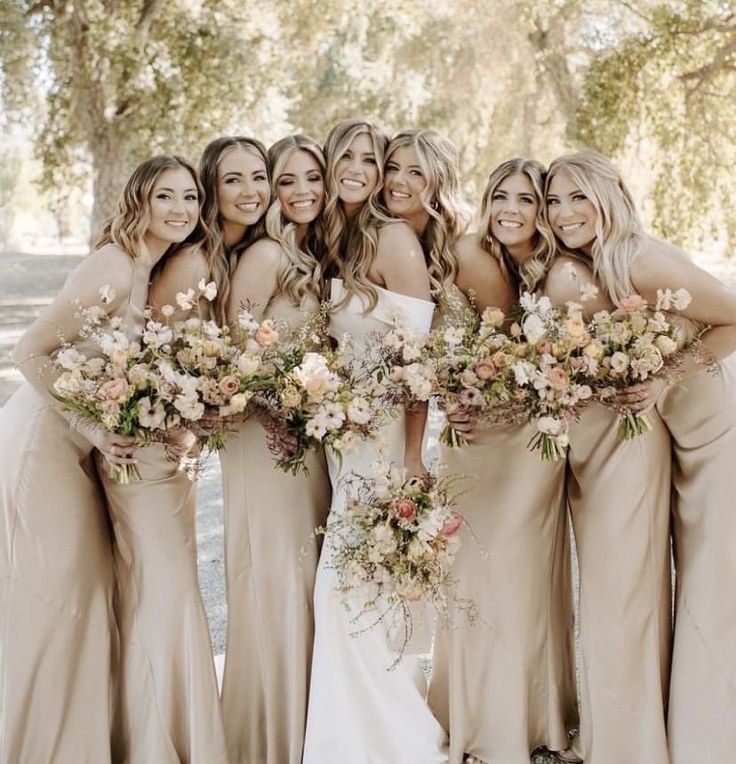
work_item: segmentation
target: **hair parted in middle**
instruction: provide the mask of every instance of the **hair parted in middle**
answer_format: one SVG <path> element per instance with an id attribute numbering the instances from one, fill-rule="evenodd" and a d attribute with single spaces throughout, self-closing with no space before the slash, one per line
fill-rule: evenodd
<path id="1" fill-rule="evenodd" d="M 392 138 L 386 152 L 385 162 L 389 161 L 392 154 L 401 147 L 408 146 L 414 149 L 427 184 L 420 196 L 424 208 L 429 216 L 429 221 L 420 238 L 425 253 L 433 299 L 439 303 L 444 302 L 447 289 L 453 284 L 457 273 L 457 258 L 454 250 L 458 239 L 467 228 L 470 216 L 461 196 L 459 158 L 454 144 L 434 129 L 407 129 Z"/>
<path id="2" fill-rule="evenodd" d="M 377 122 L 367 118 L 344 119 L 330 130 L 325 143 L 324 152 L 326 163 L 326 201 L 323 215 L 325 234 L 325 255 L 323 263 L 323 275 L 328 278 L 335 276 L 343 279 L 346 291 L 346 300 L 352 292 L 363 296 L 367 301 L 369 310 L 377 303 L 378 293 L 367 277 L 368 271 L 376 256 L 378 240 L 377 227 L 391 219 L 378 206 L 377 199 L 381 194 L 383 183 L 384 156 L 389 140 L 387 133 Z M 353 140 L 362 133 L 368 135 L 371 141 L 378 173 L 378 181 L 366 201 L 351 220 L 347 217 L 339 196 L 339 189 L 336 177 L 337 164 L 349 148 Z"/>
<path id="3" fill-rule="evenodd" d="M 217 294 L 212 304 L 215 319 L 225 323 L 227 302 L 230 292 L 230 279 L 239 256 L 249 245 L 265 234 L 265 214 L 256 224 L 249 227 L 241 240 L 235 246 L 229 247 L 225 244 L 223 224 L 219 209 L 219 202 L 217 193 L 219 164 L 226 153 L 238 147 L 243 149 L 262 159 L 269 173 L 268 155 L 264 145 L 256 139 L 242 136 L 225 136 L 213 140 L 205 147 L 199 162 L 199 176 L 204 192 L 204 200 L 202 206 L 202 227 L 194 232 L 189 238 L 187 243 L 197 245 L 203 249 L 209 265 L 210 276 L 217 285 Z"/>
<path id="4" fill-rule="evenodd" d="M 284 217 L 282 207 L 276 193 L 278 181 L 289 158 L 297 151 L 305 151 L 315 159 L 324 178 L 326 170 L 325 160 L 321 147 L 311 138 L 300 133 L 280 139 L 268 149 L 268 160 L 271 171 L 271 203 L 265 217 L 266 235 L 280 245 L 285 257 L 278 269 L 277 278 L 277 291 L 285 295 L 295 306 L 299 306 L 303 297 L 308 294 L 320 299 L 322 287 L 322 269 L 320 261 L 324 250 L 324 225 L 321 211 L 310 225 L 301 247 L 297 240 L 297 225 Z"/>
<path id="5" fill-rule="evenodd" d="M 144 238 L 151 219 L 150 197 L 154 186 L 159 176 L 166 170 L 183 168 L 190 173 L 197 191 L 201 211 L 204 195 L 202 186 L 194 167 L 185 159 L 176 155 L 156 155 L 142 162 L 136 167 L 127 181 L 117 204 L 116 212 L 105 224 L 102 232 L 95 245 L 95 250 L 109 243 L 117 245 L 132 258 L 138 257 L 146 252 Z M 197 225 L 202 229 L 201 215 Z"/>
<path id="6" fill-rule="evenodd" d="M 597 213 L 595 225 L 596 237 L 592 247 L 593 274 L 603 286 L 614 303 L 618 305 L 622 299 L 634 291 L 631 279 L 631 267 L 634 260 L 645 246 L 646 234 L 631 194 L 617 170 L 610 161 L 592 149 L 585 149 L 556 158 L 550 165 L 545 186 L 545 195 L 549 190 L 550 182 L 558 172 L 566 172 L 578 186 L 580 191 L 589 199 Z"/>
<path id="7" fill-rule="evenodd" d="M 496 259 L 504 272 L 512 274 L 523 288 L 530 292 L 535 290 L 545 276 L 550 261 L 556 250 L 556 241 L 545 213 L 544 187 L 546 171 L 541 162 L 531 159 L 516 157 L 503 162 L 490 173 L 482 196 L 479 220 L 478 244 Z M 493 237 L 491 229 L 491 209 L 494 193 L 504 180 L 510 176 L 524 174 L 530 181 L 538 207 L 535 220 L 536 236 L 532 244 L 533 250 L 529 258 L 520 266 L 511 257 L 500 242 Z"/>

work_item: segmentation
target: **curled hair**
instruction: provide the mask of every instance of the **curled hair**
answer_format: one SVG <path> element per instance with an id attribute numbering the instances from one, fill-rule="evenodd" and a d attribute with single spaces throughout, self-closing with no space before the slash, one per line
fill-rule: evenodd
<path id="1" fill-rule="evenodd" d="M 555 174 L 561 171 L 567 172 L 596 210 L 595 232 L 596 236 L 592 246 L 593 273 L 603 286 L 614 303 L 619 304 L 622 299 L 633 292 L 631 277 L 631 267 L 634 260 L 643 249 L 645 242 L 645 233 L 631 194 L 613 164 L 596 151 L 587 149 L 559 157 L 552 162 L 549 168 L 544 193 L 549 194 L 550 183 Z"/>
<path id="2" fill-rule="evenodd" d="M 102 232 L 94 247 L 98 248 L 110 243 L 115 244 L 133 259 L 147 252 L 144 238 L 151 221 L 150 199 L 155 183 L 164 170 L 183 168 L 190 173 L 197 190 L 200 206 L 204 195 L 196 171 L 185 159 L 175 155 L 156 155 L 137 166 L 126 183 L 114 214 L 105 224 Z"/>
<path id="3" fill-rule="evenodd" d="M 266 235 L 279 245 L 284 255 L 277 272 L 277 292 L 285 295 L 294 305 L 299 306 L 304 296 L 309 293 L 319 299 L 321 290 L 321 266 L 319 261 L 324 239 L 321 212 L 309 226 L 300 248 L 297 237 L 297 225 L 286 218 L 276 192 L 278 182 L 290 157 L 298 151 L 304 151 L 314 158 L 324 179 L 326 167 L 322 150 L 314 140 L 305 135 L 292 135 L 277 141 L 268 149 L 268 158 L 271 169 L 271 193 L 272 201 L 265 218 Z"/>
<path id="4" fill-rule="evenodd" d="M 391 141 L 386 153 L 386 163 L 396 150 L 402 147 L 410 147 L 415 150 L 426 184 L 419 198 L 430 219 L 420 237 L 428 267 L 432 295 L 436 302 L 444 302 L 446 290 L 454 283 L 457 272 L 456 242 L 467 226 L 468 219 L 460 190 L 459 160 L 455 146 L 445 137 L 432 129 L 414 129 L 400 132 Z"/>
<path id="5" fill-rule="evenodd" d="M 367 119 L 348 119 L 340 122 L 331 129 L 326 140 L 324 151 L 326 163 L 326 201 L 323 215 L 325 238 L 325 253 L 322 270 L 326 278 L 337 276 L 343 279 L 347 295 L 355 293 L 365 298 L 369 310 L 375 306 L 378 298 L 378 292 L 368 278 L 368 272 L 376 256 L 378 241 L 378 227 L 391 219 L 379 208 L 377 200 L 382 190 L 383 182 L 384 155 L 389 142 L 387 134 L 377 123 Z M 378 179 L 367 200 L 352 218 L 348 218 L 341 203 L 336 175 L 337 165 L 355 138 L 362 134 L 369 135 L 373 149 L 378 173 Z"/>
<path id="6" fill-rule="evenodd" d="M 479 245 L 496 259 L 504 272 L 512 274 L 521 287 L 529 291 L 534 291 L 544 277 L 550 261 L 556 250 L 555 238 L 545 214 L 544 187 L 546 172 L 544 166 L 536 160 L 517 157 L 506 161 L 497 166 L 489 176 L 481 201 L 478 241 Z M 516 174 L 523 174 L 529 179 L 538 206 L 535 221 L 536 230 L 532 243 L 532 253 L 523 263 L 517 264 L 504 247 L 492 234 L 491 219 L 491 210 L 494 193 L 505 179 Z"/>
<path id="7" fill-rule="evenodd" d="M 265 163 L 267 174 L 269 167 L 267 151 L 261 142 L 253 138 L 238 136 L 224 136 L 211 141 L 205 148 L 199 161 L 199 175 L 204 191 L 204 201 L 202 207 L 202 228 L 191 236 L 188 243 L 200 245 L 207 259 L 210 275 L 217 285 L 217 295 L 212 305 L 213 317 L 224 324 L 226 320 L 226 307 L 231 288 L 230 284 L 231 276 L 239 256 L 245 248 L 265 234 L 265 214 L 257 223 L 246 230 L 241 240 L 233 246 L 228 246 L 225 242 L 223 221 L 220 212 L 217 190 L 218 186 L 218 169 L 223 157 L 230 151 L 239 147 L 259 158 Z"/>

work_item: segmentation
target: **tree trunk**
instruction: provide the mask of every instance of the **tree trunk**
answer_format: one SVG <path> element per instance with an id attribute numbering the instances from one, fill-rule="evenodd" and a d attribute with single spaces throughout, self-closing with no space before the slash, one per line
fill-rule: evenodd
<path id="1" fill-rule="evenodd" d="M 93 181 L 93 201 L 92 216 L 90 226 L 90 244 L 92 247 L 102 231 L 104 224 L 115 211 L 117 201 L 127 180 L 127 168 L 124 142 L 110 130 L 102 133 L 98 132 L 90 140 L 89 146 L 92 157 Z"/>

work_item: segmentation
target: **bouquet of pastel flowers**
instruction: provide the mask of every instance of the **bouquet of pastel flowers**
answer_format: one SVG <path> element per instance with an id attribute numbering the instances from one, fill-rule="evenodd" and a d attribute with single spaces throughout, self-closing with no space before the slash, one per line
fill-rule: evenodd
<path id="1" fill-rule="evenodd" d="M 307 470 L 305 459 L 310 449 L 328 446 L 339 456 L 355 448 L 359 439 L 368 438 L 374 434 L 384 417 L 380 387 L 371 379 L 356 373 L 345 345 L 335 350 L 329 347 L 326 332 L 327 312 L 325 307 L 312 322 L 306 322 L 289 340 L 271 349 L 264 357 L 271 374 L 269 384 L 258 393 L 257 404 L 265 415 L 264 424 L 269 434 L 268 445 L 277 458 L 277 467 L 295 474 Z"/>
<path id="2" fill-rule="evenodd" d="M 377 462 L 370 477 L 350 473 L 339 487 L 348 495 L 346 511 L 332 516 L 326 528 L 317 529 L 324 534 L 330 562 L 337 575 L 336 590 L 343 595 L 347 603 L 360 602 L 353 623 L 358 624 L 366 615 L 371 616 L 369 626 L 356 629 L 355 635 L 387 619 L 391 626 L 398 619 L 403 639 L 397 663 L 413 634 L 412 603 L 429 604 L 440 616 L 448 617 L 448 603 L 452 602 L 472 613 L 472 603 L 457 597 L 451 567 L 461 543 L 459 532 L 464 523 L 462 515 L 455 510 L 457 476 L 438 476 L 427 473 L 419 476 L 409 476 L 405 469 Z"/>
<path id="3" fill-rule="evenodd" d="M 588 375 L 594 379 L 594 398 L 614 408 L 621 417 L 620 435 L 626 439 L 633 438 L 651 430 L 651 423 L 645 414 L 634 413 L 616 402 L 616 394 L 621 390 L 652 378 L 675 380 L 682 363 L 682 345 L 681 326 L 669 315 L 673 311 L 684 310 L 690 304 L 691 296 L 685 289 L 658 289 L 656 306 L 652 310 L 644 298 L 636 294 L 626 296 L 615 310 L 596 312 L 589 326 L 591 341 L 583 360 Z"/>

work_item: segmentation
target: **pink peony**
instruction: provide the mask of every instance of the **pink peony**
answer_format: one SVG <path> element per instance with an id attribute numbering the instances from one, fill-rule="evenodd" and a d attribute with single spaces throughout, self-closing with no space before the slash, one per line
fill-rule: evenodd
<path id="1" fill-rule="evenodd" d="M 393 510 L 396 517 L 405 520 L 413 520 L 416 516 L 417 511 L 416 504 L 411 499 L 403 498 L 398 498 L 393 503 Z"/>
<path id="2" fill-rule="evenodd" d="M 452 512 L 450 516 L 443 525 L 441 530 L 441 534 L 446 537 L 451 537 L 459 530 L 463 523 L 463 516 L 457 512 Z"/>

